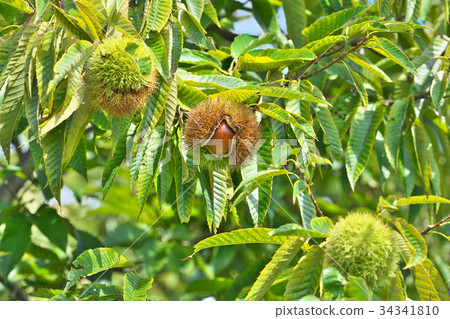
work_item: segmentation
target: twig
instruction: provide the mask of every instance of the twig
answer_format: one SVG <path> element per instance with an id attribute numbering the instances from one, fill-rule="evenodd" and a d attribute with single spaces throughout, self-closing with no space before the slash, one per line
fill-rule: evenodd
<path id="1" fill-rule="evenodd" d="M 431 225 L 428 225 L 425 229 L 420 232 L 421 235 L 425 235 L 426 234 L 431 230 L 439 226 L 447 220 L 450 219 L 450 215 L 448 215 L 448 216 L 444 218 L 435 224 Z"/>
<path id="2" fill-rule="evenodd" d="M 228 30 L 222 29 L 215 25 L 216 24 L 211 24 L 206 30 L 207 32 L 211 31 L 215 32 L 221 36 L 225 39 L 232 42 L 238 35 Z"/>
<path id="3" fill-rule="evenodd" d="M 323 218 L 324 216 L 324 215 L 319 206 L 313 194 L 312 193 L 310 188 L 306 180 L 304 173 L 297 167 L 303 180 L 307 186 L 307 188 L 308 194 L 312 201 L 315 207 L 315 208 L 319 213 Z"/>
<path id="4" fill-rule="evenodd" d="M 297 162 L 292 159 L 288 159 L 288 161 L 293 163 L 295 166 L 295 167 L 299 172 L 306 186 L 308 191 L 308 195 L 309 195 L 316 209 L 323 218 L 324 216 L 324 215 L 319 206 L 310 189 L 310 187 L 307 181 L 306 180 L 304 173 L 300 168 Z M 287 165 L 286 168 L 289 172 L 292 172 L 288 167 Z"/>
<path id="5" fill-rule="evenodd" d="M 349 50 L 341 53 L 341 54 L 331 61 L 324 66 L 310 73 L 301 75 L 298 79 L 303 80 L 303 79 L 307 79 L 323 71 L 338 62 L 345 58 L 347 55 L 353 52 L 358 50 L 366 41 L 367 40 L 367 36 L 366 36 L 352 48 Z"/>
<path id="6" fill-rule="evenodd" d="M 347 51 L 343 52 L 338 56 L 324 66 L 310 73 L 304 74 L 303 70 L 299 72 L 293 77 L 289 80 L 300 80 L 307 79 L 319 73 L 345 58 L 347 55 L 355 51 L 356 51 L 367 41 L 368 37 L 367 36 L 363 38 L 354 46 L 354 47 Z M 312 65 L 318 62 L 321 57 L 323 57 L 324 56 L 319 56 L 319 57 L 309 63 L 304 70 L 306 70 Z M 327 55 L 330 55 L 335 53 L 341 50 L 343 48 L 340 48 L 335 51 Z M 284 86 L 285 86 L 287 82 L 285 82 Z"/>
<path id="7" fill-rule="evenodd" d="M 280 86 L 284 87 L 288 87 L 290 82 L 298 80 L 301 76 L 303 74 L 304 70 L 308 70 L 311 66 L 315 64 L 320 60 L 321 56 L 320 56 L 313 60 L 312 60 L 300 71 L 289 80 L 284 81 L 282 85 Z"/>
<path id="8" fill-rule="evenodd" d="M 324 54 L 322 54 L 319 58 L 332 56 L 333 55 L 340 51 L 346 46 L 347 42 L 347 41 L 340 43 L 338 48 L 335 50 L 331 52 Z"/>
<path id="9" fill-rule="evenodd" d="M 414 100 L 425 99 L 431 99 L 431 96 L 429 91 L 425 91 L 414 96 Z M 383 106 L 392 106 L 390 105 L 394 104 L 395 100 L 387 99 L 389 100 L 384 100 Z M 445 99 L 450 98 L 450 94 L 447 94 L 443 96 L 442 99 Z"/>
<path id="10" fill-rule="evenodd" d="M 11 300 L 15 300 L 28 301 L 28 297 L 26 293 L 19 287 L 15 284 L 7 280 L 0 276 L 0 282 L 9 290 L 11 294 L 10 298 Z"/>
<path id="11" fill-rule="evenodd" d="M 287 81 L 285 81 L 282 85 L 282 87 L 288 87 L 290 81 L 299 79 L 303 74 L 307 70 L 313 65 L 318 63 L 318 62 L 321 58 L 326 57 L 333 55 L 338 52 L 344 48 L 347 42 L 343 42 L 337 49 L 329 53 L 320 55 L 315 59 L 306 64 L 304 68 L 291 78 L 291 80 Z"/>
<path id="12" fill-rule="evenodd" d="M 27 0 L 27 2 L 34 11 L 36 10 L 34 5 L 32 4 L 30 0 Z"/>

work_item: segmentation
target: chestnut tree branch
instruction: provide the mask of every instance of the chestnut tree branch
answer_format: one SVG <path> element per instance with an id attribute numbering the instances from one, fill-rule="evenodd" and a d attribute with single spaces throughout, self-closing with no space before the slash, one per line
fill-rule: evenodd
<path id="1" fill-rule="evenodd" d="M 10 300 L 17 300 L 24 301 L 28 301 L 28 297 L 26 293 L 19 287 L 15 284 L 7 280 L 0 276 L 0 281 L 10 292 Z"/>
<path id="2" fill-rule="evenodd" d="M 448 216 L 444 218 L 438 222 L 432 225 L 428 225 L 425 229 L 420 232 L 421 235 L 425 235 L 426 234 L 431 230 L 439 226 L 447 220 L 450 219 L 450 215 L 448 215 Z"/>
<path id="3" fill-rule="evenodd" d="M 345 58 L 347 55 L 355 51 L 356 51 L 367 41 L 368 37 L 367 36 L 363 38 L 354 46 L 354 47 L 346 51 L 345 51 L 340 54 L 335 58 L 325 65 L 309 73 L 304 74 L 303 70 L 297 73 L 291 80 L 300 80 L 307 79 L 323 71 L 338 62 Z M 317 58 L 311 62 L 306 66 L 306 70 L 312 65 L 318 62 L 321 57 L 323 57 L 323 55 Z M 337 49 L 334 53 L 339 51 L 341 49 Z"/>
<path id="4" fill-rule="evenodd" d="M 430 91 L 425 91 L 414 96 L 414 100 L 425 99 L 431 99 Z M 391 106 L 393 103 L 394 105 L 395 100 L 389 99 L 385 100 L 384 101 L 384 106 Z M 450 94 L 447 94 L 443 96 L 442 99 L 445 99 L 450 98 Z"/>

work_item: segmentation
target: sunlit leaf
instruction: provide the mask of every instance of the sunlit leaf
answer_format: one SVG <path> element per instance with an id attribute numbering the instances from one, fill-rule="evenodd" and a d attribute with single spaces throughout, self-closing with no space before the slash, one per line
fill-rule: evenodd
<path id="1" fill-rule="evenodd" d="M 353 189 L 355 184 L 368 162 L 370 153 L 374 144 L 376 131 L 382 119 L 383 111 L 382 107 L 371 104 L 365 111 L 361 106 L 358 110 L 350 129 L 350 137 L 346 152 L 346 164 L 347 176 Z"/>
<path id="2" fill-rule="evenodd" d="M 320 247 L 314 244 L 299 261 L 295 267 L 292 274 L 289 278 L 284 295 L 284 299 L 289 301 L 298 300 L 303 297 L 309 295 L 314 295 L 318 288 L 320 283 L 320 279 L 322 270 L 325 251 Z"/>
<path id="3" fill-rule="evenodd" d="M 80 278 L 108 270 L 112 268 L 121 268 L 128 267 L 133 268 L 134 264 L 130 262 L 120 255 L 112 248 L 97 248 L 95 249 L 87 250 L 77 257 L 77 259 L 73 262 L 73 266 L 70 271 L 67 277 L 68 281 L 65 288 L 66 291 L 75 284 L 77 283 Z"/>
<path id="4" fill-rule="evenodd" d="M 266 228 L 249 228 L 245 229 L 239 229 L 234 231 L 218 234 L 207 238 L 197 243 L 194 247 L 194 254 L 204 249 L 220 246 L 226 246 L 230 245 L 258 243 L 276 244 L 280 245 L 287 241 L 290 236 L 270 236 L 269 233 L 273 230 Z"/>
<path id="5" fill-rule="evenodd" d="M 376 49 L 396 63 L 400 65 L 408 70 L 416 76 L 420 77 L 414 65 L 404 53 L 393 43 L 387 39 L 374 36 L 373 38 L 373 42 L 376 46 Z"/>
<path id="6" fill-rule="evenodd" d="M 316 57 L 312 51 L 305 49 L 286 49 L 282 50 L 278 49 L 266 49 L 262 50 L 254 50 L 244 54 L 244 55 L 239 57 L 238 66 L 240 70 L 247 71 L 255 71 L 259 72 L 273 69 L 277 69 L 295 63 L 312 60 Z"/>
<path id="7" fill-rule="evenodd" d="M 254 283 L 249 292 L 245 298 L 245 300 L 250 301 L 260 300 L 265 294 L 269 289 L 271 285 L 282 271 L 286 268 L 289 263 L 295 256 L 300 249 L 304 242 L 304 239 L 300 238 L 291 238 L 279 248 L 277 250 L 269 263 L 265 267 L 261 272 L 255 283 Z"/>
<path id="8" fill-rule="evenodd" d="M 314 41 L 325 37 L 344 25 L 367 10 L 370 6 L 358 6 L 353 8 L 352 8 L 333 13 L 323 18 L 316 21 L 312 24 L 303 30 L 302 32 L 307 38 L 308 42 Z"/>
<path id="9" fill-rule="evenodd" d="M 427 253 L 427 247 L 424 239 L 422 236 L 413 225 L 407 223 L 400 219 L 392 221 L 402 236 L 406 243 L 410 251 L 411 257 L 409 260 L 405 260 L 407 263 L 405 269 L 413 267 L 422 263 L 426 259 Z"/>
<path id="10" fill-rule="evenodd" d="M 123 297 L 124 301 L 145 301 L 147 298 L 147 292 L 152 286 L 153 278 L 143 278 L 134 273 L 126 273 L 124 277 L 123 292 Z"/>
<path id="11" fill-rule="evenodd" d="M 0 256 L 0 271 L 2 278 L 7 279 L 10 272 L 21 259 L 25 252 L 26 252 L 31 241 L 31 224 L 25 214 L 15 211 L 13 215 L 6 219 L 5 224 L 5 228 L 3 231 L 3 235 L 0 241 L 0 252 L 5 253 Z"/>

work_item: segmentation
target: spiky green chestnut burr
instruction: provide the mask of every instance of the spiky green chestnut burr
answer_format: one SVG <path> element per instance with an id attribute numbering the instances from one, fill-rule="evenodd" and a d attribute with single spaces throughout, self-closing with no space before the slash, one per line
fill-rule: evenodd
<path id="1" fill-rule="evenodd" d="M 103 41 L 88 61 L 88 67 L 86 75 L 87 93 L 92 102 L 98 105 L 109 114 L 113 116 L 120 117 L 133 113 L 143 107 L 146 100 L 154 90 L 157 82 L 157 73 L 148 51 L 143 45 L 132 39 L 125 37 L 111 37 Z"/>
<path id="2" fill-rule="evenodd" d="M 370 214 L 356 212 L 350 214 L 338 222 L 332 230 L 326 241 L 326 252 L 327 254 L 326 265 L 335 267 L 343 273 L 363 278 L 370 287 L 377 287 L 381 281 L 387 280 L 395 275 L 398 265 L 400 259 L 399 250 L 395 242 L 394 231 L 383 223 L 380 219 Z"/>

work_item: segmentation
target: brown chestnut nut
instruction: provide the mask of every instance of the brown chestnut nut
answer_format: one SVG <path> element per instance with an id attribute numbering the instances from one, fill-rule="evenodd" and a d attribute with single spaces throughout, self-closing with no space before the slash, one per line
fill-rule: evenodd
<path id="1" fill-rule="evenodd" d="M 210 152 L 216 155 L 222 156 L 229 153 L 231 149 L 231 144 L 235 133 L 224 119 L 216 129 L 210 141 L 206 145 Z"/>
<path id="2" fill-rule="evenodd" d="M 222 98 L 208 98 L 189 111 L 188 118 L 184 126 L 184 132 L 183 137 L 185 145 L 191 154 L 195 162 L 202 167 L 213 169 L 221 169 L 225 168 L 238 169 L 255 158 L 258 150 L 261 131 L 260 127 L 252 110 L 245 104 Z"/>

